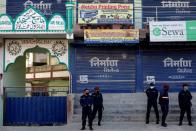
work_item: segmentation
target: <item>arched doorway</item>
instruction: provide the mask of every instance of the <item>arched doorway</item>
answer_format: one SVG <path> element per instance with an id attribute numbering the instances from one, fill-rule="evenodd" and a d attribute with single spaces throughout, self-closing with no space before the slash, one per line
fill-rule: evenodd
<path id="1" fill-rule="evenodd" d="M 62 62 L 63 58 L 67 60 L 67 53 L 62 51 L 68 51 L 62 48 L 64 43 L 59 42 L 62 40 L 56 40 L 53 45 L 47 45 L 52 47 L 52 49 L 48 47 L 46 44 L 49 41 L 36 40 L 34 46 L 25 46 L 25 45 L 30 43 L 24 43 L 24 47 L 26 49 L 20 49 L 22 55 L 14 56 L 10 57 L 5 55 L 5 61 L 9 60 L 14 62 L 7 63 L 7 66 L 5 66 L 4 77 L 5 104 L 4 115 L 5 119 L 4 120 L 4 125 L 21 125 L 34 124 L 38 125 L 59 124 L 65 124 L 67 120 L 67 115 L 66 108 L 67 110 L 66 101 L 66 97 L 69 91 L 70 80 L 70 76 L 66 62 Z M 19 44 L 14 43 L 15 48 L 5 49 L 5 51 L 9 51 L 16 52 Z M 29 38 L 26 42 L 33 42 Z M 15 42 L 21 44 L 19 40 L 19 42 L 16 40 Z M 46 43 L 43 45 L 42 45 L 45 41 Z M 20 48 L 23 48 L 22 44 Z M 45 45 L 48 48 L 44 48 Z M 13 40 L 11 43 L 13 44 Z"/>

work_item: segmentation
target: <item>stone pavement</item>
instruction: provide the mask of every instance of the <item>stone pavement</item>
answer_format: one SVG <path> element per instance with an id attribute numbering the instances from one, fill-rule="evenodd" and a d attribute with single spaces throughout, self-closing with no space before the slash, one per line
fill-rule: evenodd
<path id="1" fill-rule="evenodd" d="M 102 123 L 104 124 L 100 127 L 96 125 L 93 126 L 94 130 L 97 131 L 167 131 L 196 131 L 196 123 L 192 123 L 195 125 L 193 126 L 188 126 L 187 123 L 183 123 L 183 126 L 178 126 L 177 123 L 168 123 L 168 127 L 163 127 L 159 125 L 157 125 L 153 123 L 151 123 L 147 125 L 143 123 L 113 123 L 115 122 L 109 123 L 110 122 L 106 123 Z M 74 124 L 63 126 L 50 126 L 44 127 L 46 126 L 34 127 L 0 127 L 0 131 L 80 131 L 81 126 L 80 125 L 79 123 L 72 123 Z M 88 131 L 88 127 L 86 130 Z"/>

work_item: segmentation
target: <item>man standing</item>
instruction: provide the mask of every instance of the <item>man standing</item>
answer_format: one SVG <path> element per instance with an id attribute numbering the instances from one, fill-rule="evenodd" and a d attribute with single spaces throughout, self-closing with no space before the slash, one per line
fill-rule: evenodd
<path id="1" fill-rule="evenodd" d="M 191 102 L 192 96 L 188 89 L 188 84 L 183 84 L 183 88 L 179 93 L 178 98 L 180 110 L 180 119 L 179 126 L 183 125 L 182 124 L 183 118 L 186 111 L 187 114 L 188 123 L 191 127 L 192 126 L 191 117 L 191 108 L 192 104 Z"/>
<path id="2" fill-rule="evenodd" d="M 155 87 L 154 83 L 150 83 L 150 87 L 146 90 L 147 100 L 147 107 L 146 120 L 146 124 L 149 124 L 149 120 L 151 108 L 153 106 L 156 116 L 156 124 L 159 124 L 159 114 L 157 105 L 158 91 Z"/>
<path id="3" fill-rule="evenodd" d="M 92 119 L 94 120 L 96 116 L 97 111 L 98 113 L 98 126 L 101 126 L 102 114 L 104 108 L 103 107 L 103 98 L 101 92 L 100 94 L 100 89 L 97 85 L 94 89 L 94 93 L 92 94 L 93 102 L 93 108 Z"/>
<path id="4" fill-rule="evenodd" d="M 169 99 L 168 95 L 169 85 L 164 85 L 163 88 L 163 92 L 160 93 L 159 101 L 160 107 L 161 105 L 162 117 L 162 121 L 161 125 L 164 127 L 167 127 L 167 123 L 165 123 L 166 118 L 169 110 Z"/>
<path id="5" fill-rule="evenodd" d="M 80 103 L 82 107 L 82 126 L 81 130 L 85 130 L 86 123 L 86 119 L 88 116 L 88 121 L 90 131 L 91 130 L 93 130 L 92 125 L 92 115 L 91 117 L 92 113 L 92 109 L 91 109 L 93 102 L 92 98 L 89 94 L 89 90 L 88 89 L 84 89 L 83 94 L 80 98 Z"/>

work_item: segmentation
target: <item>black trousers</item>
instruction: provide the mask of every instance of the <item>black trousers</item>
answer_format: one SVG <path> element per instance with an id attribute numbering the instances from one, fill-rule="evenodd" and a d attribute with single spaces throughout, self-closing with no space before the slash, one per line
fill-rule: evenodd
<path id="1" fill-rule="evenodd" d="M 165 123 L 167 115 L 168 115 L 169 107 L 169 105 L 167 104 L 161 104 L 162 118 L 162 123 Z"/>
<path id="2" fill-rule="evenodd" d="M 104 106 L 94 106 L 93 108 L 92 117 L 93 121 L 95 118 L 98 111 L 98 120 L 100 123 L 102 119 L 103 107 Z"/>
<path id="3" fill-rule="evenodd" d="M 92 126 L 92 111 L 91 107 L 83 107 L 82 110 L 82 126 L 85 127 L 86 125 L 86 120 L 88 116 L 88 123 L 91 128 Z"/>
<path id="4" fill-rule="evenodd" d="M 180 122 L 182 122 L 184 117 L 185 111 L 187 114 L 187 118 L 188 122 L 191 122 L 191 106 L 186 106 L 188 107 L 182 107 L 180 110 Z"/>
<path id="5" fill-rule="evenodd" d="M 150 114 L 151 108 L 152 106 L 154 109 L 157 121 L 159 121 L 159 114 L 157 104 L 156 102 L 149 102 L 148 100 L 147 107 L 146 120 L 147 121 L 149 121 Z"/>

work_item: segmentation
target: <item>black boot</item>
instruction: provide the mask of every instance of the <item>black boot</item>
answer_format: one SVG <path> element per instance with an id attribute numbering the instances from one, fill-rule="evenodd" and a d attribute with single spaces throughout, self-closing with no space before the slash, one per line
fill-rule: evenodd
<path id="1" fill-rule="evenodd" d="M 159 124 L 159 120 L 158 121 L 157 119 L 156 124 Z"/>
<path id="2" fill-rule="evenodd" d="M 180 121 L 179 124 L 180 127 L 182 125 L 182 121 Z"/>
<path id="3" fill-rule="evenodd" d="M 83 127 L 79 130 L 85 130 L 85 127 Z"/>
<path id="4" fill-rule="evenodd" d="M 92 125 L 91 127 L 90 125 L 89 130 L 93 130 Z"/>
<path id="5" fill-rule="evenodd" d="M 167 124 L 165 123 L 160 124 L 164 127 L 167 127 Z"/>
<path id="6" fill-rule="evenodd" d="M 191 121 L 187 124 L 190 126 L 192 126 L 193 125 Z"/>
<path id="7" fill-rule="evenodd" d="M 101 122 L 99 120 L 98 125 L 99 126 L 101 126 Z"/>
<path id="8" fill-rule="evenodd" d="M 146 120 L 146 124 L 149 124 L 149 120 L 147 118 Z"/>

